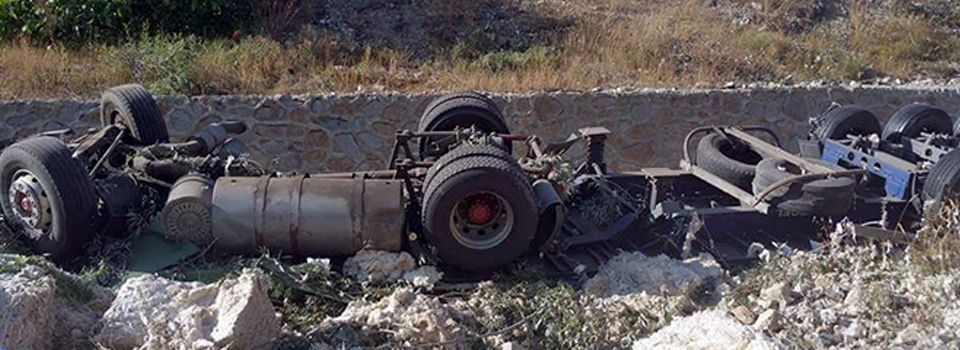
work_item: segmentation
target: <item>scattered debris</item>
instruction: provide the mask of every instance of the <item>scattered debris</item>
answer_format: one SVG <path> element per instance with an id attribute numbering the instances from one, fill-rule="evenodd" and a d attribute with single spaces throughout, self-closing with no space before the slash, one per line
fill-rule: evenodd
<path id="1" fill-rule="evenodd" d="M 774 332 L 780 329 L 779 316 L 778 309 L 767 309 L 758 316 L 753 326 L 757 329 L 763 331 L 769 331 Z"/>
<path id="2" fill-rule="evenodd" d="M 416 269 L 416 263 L 411 255 L 406 252 L 393 252 L 373 250 L 362 250 L 355 255 L 347 259 L 344 264 L 344 273 L 358 281 L 377 285 L 381 285 L 403 280 L 416 286 L 425 287 L 431 287 L 442 278 L 442 273 L 432 266 L 424 266 Z"/>
<path id="3" fill-rule="evenodd" d="M 710 310 L 696 313 L 692 315 L 675 320 L 669 325 L 645 339 L 635 342 L 633 348 L 635 350 L 660 350 L 683 349 L 688 350 L 705 349 L 736 349 L 753 350 L 778 349 L 779 347 L 761 333 L 741 324 L 721 310 Z"/>
<path id="4" fill-rule="evenodd" d="M 178 282 L 148 275 L 128 280 L 120 289 L 117 298 L 104 316 L 102 329 L 95 339 L 101 345 L 109 348 L 128 349 L 134 348 L 147 349 L 175 348 L 180 349 L 201 349 L 230 347 L 255 349 L 268 348 L 279 335 L 279 323 L 267 294 L 268 281 L 265 275 L 253 270 L 246 270 L 239 277 L 225 280 L 217 284 Z"/>
<path id="5" fill-rule="evenodd" d="M 415 286 L 420 287 L 432 288 L 434 285 L 442 279 L 443 273 L 433 266 L 423 266 L 405 273 L 403 279 L 407 282 Z"/>
<path id="6" fill-rule="evenodd" d="M 409 287 L 401 287 L 388 296 L 377 302 L 358 300 L 350 303 L 340 316 L 323 321 L 321 329 L 329 330 L 341 327 L 358 327 L 366 333 L 385 332 L 392 334 L 394 339 L 402 342 L 406 346 L 425 344 L 451 342 L 448 348 L 458 348 L 462 345 L 452 341 L 463 339 L 466 333 L 457 320 L 458 312 L 441 303 L 436 297 L 419 294 Z"/>
<path id="7" fill-rule="evenodd" d="M 373 250 L 362 250 L 355 255 L 347 259 L 344 264 L 344 273 L 358 281 L 374 284 L 382 284 L 396 281 L 401 279 L 405 273 L 412 270 L 416 267 L 416 263 L 410 254 L 405 252 L 392 252 Z"/>
<path id="8" fill-rule="evenodd" d="M 753 311 L 746 307 L 742 306 L 738 306 L 730 310 L 731 315 L 743 324 L 746 325 L 753 325 L 757 318 L 757 315 Z"/>
<path id="9" fill-rule="evenodd" d="M 764 308 L 769 308 L 777 306 L 782 307 L 786 307 L 792 299 L 791 291 L 788 285 L 784 282 L 778 282 L 767 288 L 762 290 L 760 294 L 759 305 Z"/>
<path id="10" fill-rule="evenodd" d="M 324 271 L 329 272 L 331 268 L 331 260 L 328 258 L 318 258 L 306 257 L 306 263 L 318 266 Z"/>
<path id="11" fill-rule="evenodd" d="M 602 266 L 596 275 L 585 283 L 584 290 L 588 293 L 600 296 L 624 295 L 645 293 L 650 294 L 686 294 L 703 284 L 705 280 L 721 276 L 723 271 L 719 264 L 708 254 L 704 254 L 698 257 L 680 261 L 662 255 L 654 257 L 650 257 L 638 252 L 619 254 Z"/>
<path id="12" fill-rule="evenodd" d="M 894 341 L 895 344 L 906 345 L 913 345 L 920 341 L 923 337 L 923 333 L 919 325 L 915 323 L 911 323 L 911 324 L 899 332 L 898 333 L 896 338 Z"/>
<path id="13" fill-rule="evenodd" d="M 956 291 L 960 289 L 960 276 L 956 268 L 956 256 L 942 247 L 957 245 L 956 228 L 960 221 L 952 221 L 938 226 L 928 223 L 926 243 L 922 237 L 906 249 L 895 249 L 890 242 L 867 244 L 849 244 L 854 233 L 841 224 L 820 251 L 773 256 L 771 260 L 737 277 L 739 282 L 734 291 L 724 297 L 721 304 L 731 307 L 731 313 L 743 323 L 745 318 L 737 315 L 748 311 L 758 315 L 753 325 L 756 330 L 765 332 L 778 344 L 789 344 L 798 348 L 955 348 L 960 345 L 960 332 L 951 317 L 956 318 Z M 936 249 L 936 254 L 921 249 Z"/>

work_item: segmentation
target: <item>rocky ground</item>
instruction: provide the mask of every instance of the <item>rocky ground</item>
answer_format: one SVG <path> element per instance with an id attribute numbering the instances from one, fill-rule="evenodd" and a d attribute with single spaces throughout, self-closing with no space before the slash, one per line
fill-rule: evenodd
<path id="1" fill-rule="evenodd" d="M 626 252 L 604 265 L 596 275 L 572 283 L 541 280 L 521 266 L 482 283 L 448 284 L 432 266 L 419 266 L 410 254 L 366 251 L 333 268 L 328 260 L 312 260 L 293 267 L 263 256 L 211 283 L 180 281 L 152 275 L 130 277 L 113 288 L 102 287 L 81 275 L 64 272 L 41 258 L 12 255 L 0 256 L 0 345 L 7 349 L 209 349 L 220 348 L 273 349 L 436 348 L 445 349 L 516 348 L 541 349 L 845 349 L 878 348 L 915 349 L 956 349 L 960 344 L 960 213 L 955 212 L 930 220 L 911 246 L 900 247 L 855 236 L 842 222 L 815 251 L 758 251 L 759 265 L 741 272 L 724 271 L 709 254 L 684 260 Z"/>

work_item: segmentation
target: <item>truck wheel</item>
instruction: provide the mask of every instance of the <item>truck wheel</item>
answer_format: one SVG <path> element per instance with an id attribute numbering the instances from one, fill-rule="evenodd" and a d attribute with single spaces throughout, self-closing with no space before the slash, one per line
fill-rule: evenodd
<path id="1" fill-rule="evenodd" d="M 937 208 L 945 199 L 956 199 L 958 194 L 960 194 L 960 149 L 955 149 L 940 158 L 938 162 L 932 166 L 930 170 L 923 186 L 923 200 L 927 202 L 931 200 L 935 202 Z"/>
<path id="2" fill-rule="evenodd" d="M 842 214 L 850 210 L 857 182 L 854 177 L 845 177 L 821 179 L 794 183 L 774 191 L 764 199 L 779 210 L 795 213 L 811 215 L 835 215 Z M 802 170 L 797 166 L 783 159 L 769 158 L 760 162 L 757 166 L 757 172 L 752 184 L 753 193 L 757 195 L 770 186 L 780 180 L 802 174 Z M 839 171 L 844 169 L 834 165 L 828 165 Z"/>
<path id="3" fill-rule="evenodd" d="M 423 182 L 423 188 L 426 189 L 430 184 L 433 178 L 442 170 L 452 163 L 461 159 L 470 157 L 481 156 L 491 157 L 501 159 L 507 162 L 515 162 L 516 160 L 507 152 L 501 148 L 491 145 L 486 145 L 468 144 L 453 149 L 439 158 L 428 170 Z"/>
<path id="4" fill-rule="evenodd" d="M 462 99 L 474 99 L 487 105 L 487 108 L 493 111 L 497 115 L 503 116 L 501 111 L 494 101 L 485 95 L 471 91 L 463 91 L 461 92 L 456 92 L 443 95 L 433 100 L 425 109 L 421 117 L 419 124 L 424 127 L 430 122 L 425 120 L 428 115 L 441 104 L 451 100 Z"/>
<path id="5" fill-rule="evenodd" d="M 528 251 L 537 229 L 538 213 L 533 191 L 516 162 L 507 161 L 497 157 L 485 155 L 476 155 L 453 161 L 437 173 L 425 191 L 421 219 L 428 242 L 436 248 L 444 264 L 461 269 L 473 271 L 490 271 L 512 262 Z"/>
<path id="6" fill-rule="evenodd" d="M 756 165 L 762 160 L 762 156 L 747 147 L 734 147 L 733 141 L 715 133 L 704 137 L 700 141 L 697 148 L 696 159 L 697 165 L 703 169 L 741 188 L 748 189 L 755 175 Z"/>
<path id="7" fill-rule="evenodd" d="M 38 137 L 25 140 L 6 148 L 0 155 L 0 190 L 6 200 L 1 200 L 3 213 L 9 224 L 26 239 L 35 251 L 51 255 L 54 260 L 63 260 L 71 258 L 77 253 L 94 233 L 93 220 L 96 214 L 97 199 L 92 183 L 83 167 L 72 158 L 70 150 L 60 140 L 50 137 Z"/>
<path id="8" fill-rule="evenodd" d="M 819 125 L 814 129 L 813 133 L 816 138 L 820 140 L 842 140 L 846 139 L 847 135 L 855 135 L 866 136 L 872 134 L 881 134 L 881 128 L 877 117 L 872 113 L 857 106 L 850 105 L 838 108 L 831 111 L 821 118 Z"/>
<path id="9" fill-rule="evenodd" d="M 463 128 L 475 127 L 481 131 L 494 133 L 509 134 L 509 129 L 501 113 L 493 101 L 482 95 L 475 93 L 459 93 L 442 96 L 430 104 L 420 119 L 418 126 L 418 131 L 450 131 L 458 127 Z M 441 156 L 443 152 L 437 152 L 430 149 L 432 145 L 437 139 L 424 137 L 420 142 L 421 155 Z M 509 151 L 509 142 L 505 148 Z"/>
<path id="10" fill-rule="evenodd" d="M 886 124 L 882 134 L 883 139 L 892 142 L 899 142 L 901 136 L 914 138 L 920 136 L 922 132 L 945 134 L 950 135 L 953 131 L 953 122 L 947 113 L 938 108 L 924 104 L 916 103 L 901 107 L 891 118 Z"/>
<path id="11" fill-rule="evenodd" d="M 154 99 L 146 89 L 136 84 L 130 84 L 113 87 L 103 93 L 101 101 L 101 124 L 105 126 L 119 123 L 127 127 L 130 134 L 126 141 L 131 144 L 138 145 L 148 145 L 169 142 L 168 131 Z"/>

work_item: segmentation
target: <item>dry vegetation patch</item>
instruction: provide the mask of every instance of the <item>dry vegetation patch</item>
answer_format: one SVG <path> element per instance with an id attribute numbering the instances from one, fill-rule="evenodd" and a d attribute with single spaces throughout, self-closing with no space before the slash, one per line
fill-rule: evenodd
<path id="1" fill-rule="evenodd" d="M 455 1 L 330 0 L 317 3 L 280 1 L 271 16 L 262 15 L 264 37 L 243 34 L 225 38 L 201 38 L 187 34 L 135 36 L 114 44 L 55 42 L 39 47 L 8 39 L 0 51 L 0 98 L 91 97 L 106 86 L 137 80 L 159 93 L 208 94 L 243 93 L 299 93 L 328 91 L 470 89 L 509 92 L 549 89 L 589 89 L 597 87 L 690 86 L 714 86 L 732 82 L 785 82 L 819 80 L 855 80 L 935 78 L 949 79 L 960 74 L 960 6 L 951 1 L 863 0 L 776 0 L 658 1 L 588 0 L 535 2 L 516 0 Z M 280 3 L 298 8 L 284 10 Z"/>

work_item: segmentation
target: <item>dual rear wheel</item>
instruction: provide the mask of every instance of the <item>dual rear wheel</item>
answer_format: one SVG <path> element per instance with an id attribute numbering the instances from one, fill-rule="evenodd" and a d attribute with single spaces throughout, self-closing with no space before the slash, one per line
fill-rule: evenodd
<path id="1" fill-rule="evenodd" d="M 895 112 L 881 131 L 878 120 L 872 113 L 855 106 L 842 107 L 833 111 L 824 117 L 824 120 L 813 133 L 821 139 L 843 140 L 849 135 L 865 136 L 871 134 L 879 134 L 884 141 L 900 143 L 904 137 L 917 138 L 927 134 L 936 134 L 960 137 L 960 118 L 955 123 L 946 112 L 940 109 L 926 104 L 915 103 L 904 106 Z M 960 149 L 954 149 L 942 157 L 931 167 L 923 186 L 921 196 L 924 201 L 942 202 L 960 195 Z"/>
<path id="2" fill-rule="evenodd" d="M 535 194 L 526 175 L 511 154 L 509 143 L 467 144 L 444 144 L 440 138 L 421 138 L 420 150 L 422 157 L 438 157 L 435 163 L 429 168 L 423 183 L 421 221 L 427 241 L 435 247 L 443 263 L 447 266 L 470 271 L 490 271 L 514 261 L 529 251 L 537 230 L 538 212 Z M 442 96 L 428 105 L 421 118 L 418 129 L 422 131 L 449 131 L 459 128 L 473 128 L 485 133 L 508 134 L 509 129 L 501 112 L 494 102 L 486 96 L 471 92 L 461 92 Z"/>
<path id="3" fill-rule="evenodd" d="M 458 92 L 441 96 L 430 103 L 424 111 L 418 123 L 418 131 L 451 131 L 456 129 L 475 128 L 480 131 L 488 133 L 509 134 L 509 129 L 502 113 L 493 100 L 486 96 L 475 92 Z M 425 137 L 420 140 L 420 153 L 422 158 L 441 156 L 457 145 L 450 145 L 448 140 L 437 137 Z M 511 148 L 509 143 L 499 145 L 509 152 Z"/>

